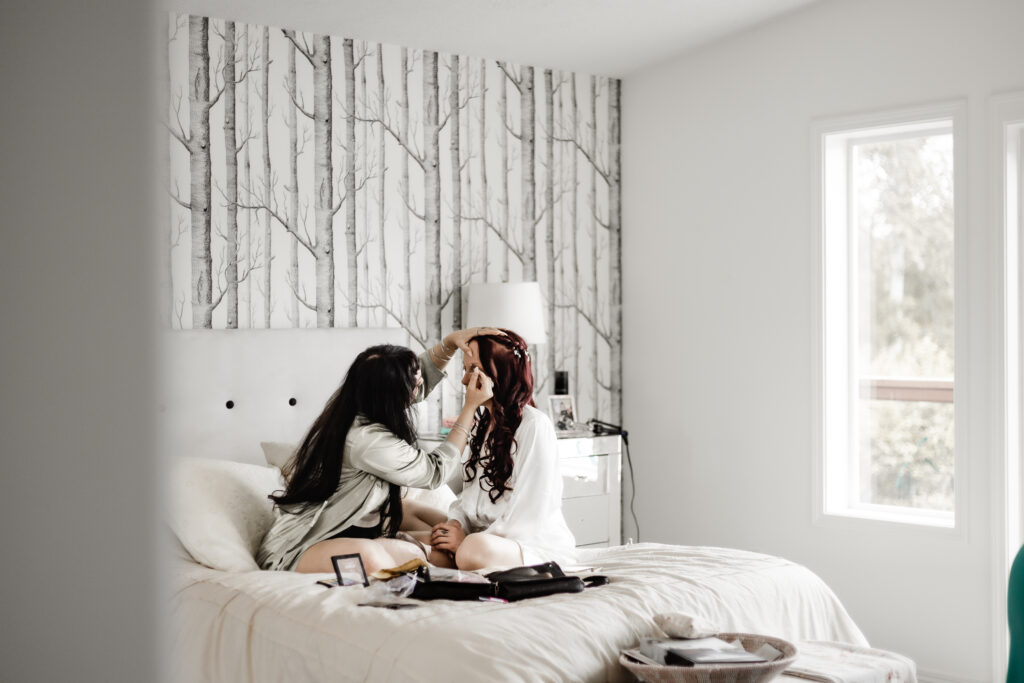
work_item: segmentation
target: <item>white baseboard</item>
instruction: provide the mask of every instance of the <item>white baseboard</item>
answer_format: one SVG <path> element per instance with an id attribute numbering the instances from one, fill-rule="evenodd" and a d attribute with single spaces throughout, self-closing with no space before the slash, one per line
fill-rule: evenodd
<path id="1" fill-rule="evenodd" d="M 918 670 L 917 675 L 918 683 L 987 683 L 976 679 L 965 678 L 953 676 L 932 671 L 922 670 Z"/>

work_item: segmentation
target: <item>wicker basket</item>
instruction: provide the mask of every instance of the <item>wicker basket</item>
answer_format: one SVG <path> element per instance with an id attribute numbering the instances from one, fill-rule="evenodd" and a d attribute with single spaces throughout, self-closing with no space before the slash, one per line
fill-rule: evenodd
<path id="1" fill-rule="evenodd" d="M 745 649 L 750 652 L 755 651 L 766 643 L 783 653 L 782 657 L 770 662 L 735 664 L 709 664 L 689 666 L 656 666 L 639 663 L 625 655 L 620 655 L 619 662 L 639 678 L 648 683 L 758 683 L 771 680 L 780 674 L 794 662 L 797 652 L 795 646 L 785 640 L 767 636 L 739 633 L 721 633 L 716 636 L 728 642 L 738 638 Z"/>

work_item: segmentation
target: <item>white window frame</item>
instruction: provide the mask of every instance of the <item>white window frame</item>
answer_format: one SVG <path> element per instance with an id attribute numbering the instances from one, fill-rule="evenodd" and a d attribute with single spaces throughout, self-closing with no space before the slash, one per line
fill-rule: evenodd
<path id="1" fill-rule="evenodd" d="M 993 270 L 1000 275 L 1001 313 L 1001 351 L 992 375 L 1002 380 L 994 413 L 999 420 L 993 452 L 998 454 L 992 468 L 991 499 L 992 504 L 993 590 L 993 680 L 1005 679 L 1009 642 L 1006 622 L 1008 573 L 1016 550 L 1024 540 L 1024 427 L 1024 365 L 1020 362 L 1024 349 L 1024 92 L 995 96 L 990 102 L 991 159 L 989 167 L 992 179 L 992 214 L 997 234 L 1002 237 Z"/>
<path id="2" fill-rule="evenodd" d="M 818 525 L 875 523 L 907 525 L 934 530 L 939 533 L 961 536 L 967 515 L 968 472 L 964 455 L 967 441 L 967 383 L 960 377 L 954 409 L 954 511 L 946 512 L 859 502 L 852 493 L 858 456 L 853 444 L 852 410 L 849 402 L 856 379 L 852 374 L 849 320 L 853 302 L 848 282 L 853 259 L 849 243 L 849 144 L 857 140 L 875 140 L 892 134 L 894 139 L 931 132 L 952 131 L 954 160 L 954 367 L 963 371 L 967 358 L 966 262 L 966 102 L 958 101 L 822 120 L 812 123 L 813 275 L 812 305 L 813 411 L 813 520 Z M 904 383 L 891 387 L 869 385 L 859 391 L 895 390 L 908 397 L 916 389 L 947 397 L 952 387 L 942 381 L 927 387 Z M 909 125 L 915 128 L 912 134 L 899 130 Z M 841 183 L 825 182 L 836 177 Z"/>

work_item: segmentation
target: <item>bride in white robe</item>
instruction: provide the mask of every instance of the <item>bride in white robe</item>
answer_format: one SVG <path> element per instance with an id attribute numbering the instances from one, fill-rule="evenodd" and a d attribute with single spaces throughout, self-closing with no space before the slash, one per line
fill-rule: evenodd
<path id="1" fill-rule="evenodd" d="M 484 404 L 472 431 L 470 446 L 462 458 L 464 481 L 461 495 L 450 507 L 447 520 L 434 526 L 431 533 L 432 563 L 469 570 L 489 567 L 537 564 L 549 560 L 565 563 L 573 562 L 575 541 L 561 511 L 562 481 L 559 469 L 556 436 L 550 418 L 532 404 L 532 370 L 525 342 L 513 332 L 505 330 L 505 337 L 478 337 L 469 341 L 474 356 L 463 361 L 466 377 L 479 370 L 492 379 L 494 397 Z"/>

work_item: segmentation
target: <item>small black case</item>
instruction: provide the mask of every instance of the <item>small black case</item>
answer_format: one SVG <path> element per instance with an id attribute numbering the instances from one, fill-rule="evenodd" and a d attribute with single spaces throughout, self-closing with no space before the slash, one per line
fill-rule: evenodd
<path id="1" fill-rule="evenodd" d="M 587 585 L 601 585 L 596 582 L 588 583 L 576 576 L 566 576 L 557 563 L 549 562 L 538 565 L 519 567 L 487 574 L 488 583 L 465 583 L 446 581 L 430 581 L 428 571 L 417 575 L 418 580 L 410 597 L 425 600 L 438 599 L 461 600 L 476 600 L 489 597 L 500 598 L 512 602 L 525 599 L 560 593 L 581 593 Z"/>

